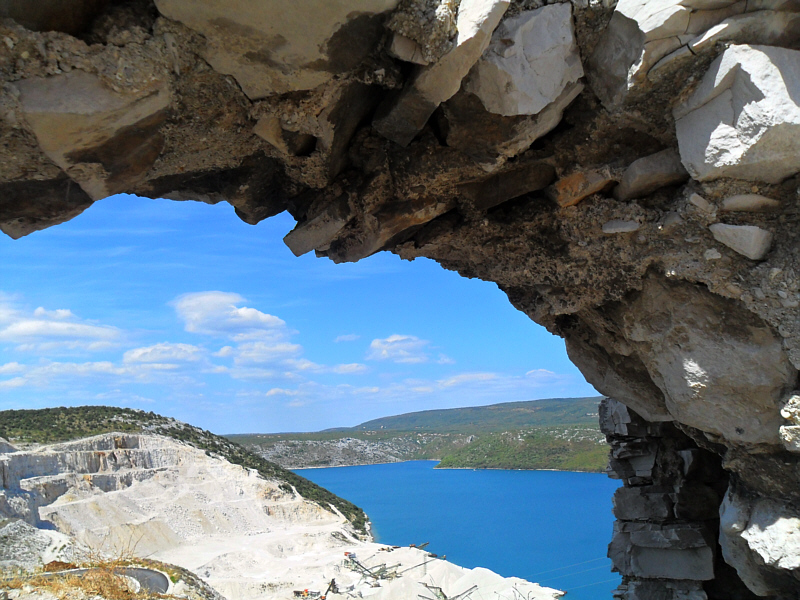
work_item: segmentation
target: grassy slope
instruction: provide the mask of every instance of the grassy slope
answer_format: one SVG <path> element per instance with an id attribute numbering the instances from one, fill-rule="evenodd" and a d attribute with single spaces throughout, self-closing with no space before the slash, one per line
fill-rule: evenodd
<path id="1" fill-rule="evenodd" d="M 331 441 L 349 437 L 380 442 L 401 439 L 418 441 L 416 452 L 402 456 L 406 459 L 440 459 L 440 468 L 488 468 L 555 469 L 601 472 L 605 470 L 608 450 L 599 431 L 597 409 L 600 397 L 593 398 L 555 399 L 508 403 L 479 407 L 424 411 L 372 420 L 354 427 L 334 429 L 310 433 L 232 435 L 227 437 L 256 451 L 279 442 L 295 441 Z"/>
<path id="2" fill-rule="evenodd" d="M 488 406 L 422 411 L 377 419 L 363 423 L 348 430 L 375 431 L 422 431 L 476 433 L 523 429 L 531 427 L 557 425 L 586 424 L 596 425 L 599 397 L 586 398 L 549 399 L 521 402 L 502 403 Z"/>
<path id="3" fill-rule="evenodd" d="M 281 486 L 287 489 L 290 484 L 305 498 L 316 502 L 326 509 L 332 504 L 349 519 L 358 530 L 365 531 L 366 516 L 360 508 L 300 476 L 260 457 L 236 443 L 207 431 L 153 413 L 122 408 L 95 406 L 68 408 L 54 408 L 35 410 L 0 411 L 0 436 L 12 442 L 35 443 L 55 443 L 114 431 L 135 433 L 145 431 L 161 434 L 186 442 L 211 454 L 220 456 L 235 464 L 257 470 L 263 477 L 282 481 Z"/>

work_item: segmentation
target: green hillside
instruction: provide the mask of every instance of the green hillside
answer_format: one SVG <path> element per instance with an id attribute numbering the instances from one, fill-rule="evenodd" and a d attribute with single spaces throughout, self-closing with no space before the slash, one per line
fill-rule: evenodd
<path id="1" fill-rule="evenodd" d="M 320 467 L 430 459 L 441 460 L 439 468 L 553 469 L 598 472 L 605 471 L 608 449 L 598 424 L 598 407 L 601 397 L 590 398 L 554 399 L 497 404 L 489 406 L 425 411 L 371 420 L 354 427 L 333 429 L 312 433 L 252 434 L 227 436 L 258 454 L 289 468 Z"/>
<path id="2" fill-rule="evenodd" d="M 371 420 L 351 428 L 343 428 L 335 431 L 357 430 L 364 431 L 411 431 L 466 432 L 473 433 L 522 429 L 534 427 L 561 425 L 597 425 L 598 407 L 601 397 L 589 397 L 587 398 L 565 398 L 505 403 L 487 406 L 434 410 L 415 412 Z"/>
<path id="3" fill-rule="evenodd" d="M 168 436 L 204 450 L 207 454 L 222 457 L 232 463 L 258 471 L 263 477 L 282 481 L 281 487 L 288 491 L 292 485 L 304 498 L 316 502 L 328 511 L 331 504 L 349 519 L 358 530 L 365 532 L 366 516 L 360 508 L 302 477 L 272 462 L 268 461 L 233 441 L 201 429 L 155 413 L 123 408 L 96 406 L 63 407 L 34 410 L 20 410 L 0 411 L 0 436 L 14 443 L 57 443 L 110 432 L 148 432 Z"/>

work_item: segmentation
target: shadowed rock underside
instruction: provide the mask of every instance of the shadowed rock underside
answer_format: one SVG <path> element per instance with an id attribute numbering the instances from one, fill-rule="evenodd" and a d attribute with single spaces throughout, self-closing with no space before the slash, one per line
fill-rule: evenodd
<path id="1" fill-rule="evenodd" d="M 298 223 L 284 240 L 296 255 L 311 251 L 337 262 L 355 261 L 385 249 L 410 260 L 426 256 L 463 275 L 496 282 L 514 306 L 565 340 L 570 357 L 597 389 L 612 399 L 603 406 L 603 426 L 612 446 L 610 471 L 626 483 L 614 499 L 618 523 L 609 552 L 624 580 L 615 597 L 628 600 L 796 598 L 800 589 L 800 391 L 800 250 L 798 225 L 800 150 L 800 4 L 795 0 L 576 0 L 569 2 L 530 0 L 301 0 L 73 1 L 45 0 L 32 12 L 18 2 L 0 0 L 0 229 L 14 238 L 66 221 L 108 195 L 125 192 L 151 197 L 228 203 L 251 225 L 287 209 Z"/>

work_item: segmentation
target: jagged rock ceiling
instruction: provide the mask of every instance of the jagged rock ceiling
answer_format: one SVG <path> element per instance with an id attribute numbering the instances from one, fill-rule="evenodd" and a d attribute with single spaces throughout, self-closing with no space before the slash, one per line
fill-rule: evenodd
<path id="1" fill-rule="evenodd" d="M 617 501 L 619 525 L 610 551 L 624 577 L 618 598 L 797 598 L 800 588 L 800 408 L 797 392 L 800 361 L 800 252 L 798 227 L 800 147 L 800 3 L 794 0 L 574 0 L 570 2 L 531 0 L 259 0 L 43 0 L 34 4 L 0 0 L 0 229 L 14 239 L 68 220 L 108 195 L 120 193 L 229 204 L 251 225 L 287 209 L 298 222 L 284 240 L 296 255 L 312 251 L 337 262 L 354 261 L 385 249 L 408 259 L 425 256 L 464 275 L 496 282 L 518 309 L 566 340 L 570 356 L 597 389 L 618 401 L 604 425 L 612 445 L 612 468 L 627 484 Z"/>

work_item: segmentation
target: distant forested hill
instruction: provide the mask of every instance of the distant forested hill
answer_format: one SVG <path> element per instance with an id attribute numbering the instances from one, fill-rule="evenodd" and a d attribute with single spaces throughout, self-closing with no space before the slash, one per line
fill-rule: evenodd
<path id="1" fill-rule="evenodd" d="M 524 429 L 532 427 L 563 425 L 597 425 L 598 417 L 598 407 L 601 397 L 589 397 L 587 398 L 564 398 L 495 404 L 487 406 L 421 411 L 371 420 L 352 428 L 343 428 L 335 431 L 357 430 L 362 431 L 377 431 L 381 430 L 398 431 L 468 432 L 475 433 Z"/>
<path id="2" fill-rule="evenodd" d="M 375 419 L 350 428 L 331 429 L 314 433 L 256 434 L 227 436 L 262 456 L 289 468 L 337 466 L 428 459 L 441 460 L 439 468 L 477 468 L 554 469 L 598 472 L 606 470 L 607 446 L 598 424 L 598 408 L 600 397 L 593 398 L 553 399 L 498 404 L 489 406 L 425 411 Z"/>

